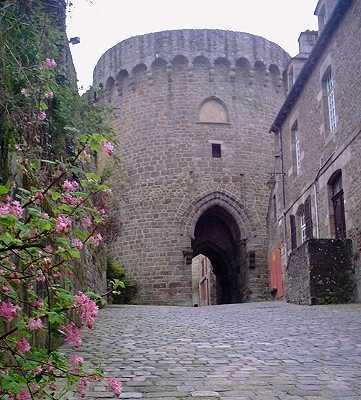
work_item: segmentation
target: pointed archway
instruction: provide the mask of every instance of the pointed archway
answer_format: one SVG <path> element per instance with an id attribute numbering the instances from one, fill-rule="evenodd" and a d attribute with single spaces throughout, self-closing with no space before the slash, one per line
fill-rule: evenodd
<path id="1" fill-rule="evenodd" d="M 194 235 L 192 242 L 193 257 L 202 254 L 209 258 L 216 278 L 217 304 L 240 303 L 242 299 L 246 283 L 246 256 L 245 241 L 242 241 L 240 229 L 232 215 L 219 205 L 214 205 L 203 212 L 200 216 L 195 226 Z"/>

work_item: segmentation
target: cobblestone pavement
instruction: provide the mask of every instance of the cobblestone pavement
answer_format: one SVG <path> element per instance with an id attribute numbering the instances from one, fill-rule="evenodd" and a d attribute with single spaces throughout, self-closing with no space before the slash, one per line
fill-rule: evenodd
<path id="1" fill-rule="evenodd" d="M 123 383 L 123 399 L 152 399 L 169 400 L 174 399 L 213 400 L 217 399 L 236 400 L 348 400 L 361 399 L 361 305 L 312 307 L 289 305 L 282 303 L 254 303 L 197 308 L 140 306 L 111 306 L 100 312 L 95 331 L 85 336 L 83 351 L 84 356 L 101 362 L 108 376 L 119 377 Z M 96 384 L 88 395 L 90 399 L 113 398 L 102 385 Z"/>

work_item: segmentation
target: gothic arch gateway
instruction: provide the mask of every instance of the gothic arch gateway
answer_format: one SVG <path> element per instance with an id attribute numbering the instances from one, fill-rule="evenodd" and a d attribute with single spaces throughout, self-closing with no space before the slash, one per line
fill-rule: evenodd
<path id="1" fill-rule="evenodd" d="M 246 278 L 247 268 L 246 245 L 246 241 L 241 239 L 241 233 L 236 221 L 225 209 L 218 205 L 209 208 L 201 215 L 196 224 L 194 233 L 194 237 L 191 242 L 191 246 L 193 251 L 193 257 L 202 254 L 208 258 L 211 262 L 213 271 L 216 277 L 216 294 L 217 304 L 238 303 L 243 300 L 247 285 Z"/>

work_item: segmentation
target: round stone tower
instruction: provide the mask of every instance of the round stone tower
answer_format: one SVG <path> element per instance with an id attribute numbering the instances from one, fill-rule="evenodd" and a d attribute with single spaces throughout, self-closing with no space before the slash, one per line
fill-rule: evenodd
<path id="1" fill-rule="evenodd" d="M 114 107 L 114 122 L 125 174 L 121 171 L 114 171 L 114 195 L 119 207 L 120 235 L 112 245 L 113 256 L 124 264 L 130 279 L 138 284 L 138 303 L 192 305 L 191 259 L 201 253 L 210 259 L 216 278 L 218 304 L 263 299 L 268 287 L 266 218 L 269 200 L 269 182 L 273 169 L 273 139 L 267 132 L 285 97 L 281 75 L 290 60 L 288 54 L 279 46 L 260 37 L 244 33 L 215 30 L 181 30 L 155 33 L 131 38 L 116 45 L 102 56 L 94 70 L 94 87 L 103 86 L 105 99 Z"/>

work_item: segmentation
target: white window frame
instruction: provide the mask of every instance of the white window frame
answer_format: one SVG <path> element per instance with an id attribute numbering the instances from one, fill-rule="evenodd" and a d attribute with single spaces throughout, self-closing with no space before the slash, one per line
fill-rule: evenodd
<path id="1" fill-rule="evenodd" d="M 306 222 L 305 213 L 303 212 L 300 217 L 300 223 L 301 239 L 301 243 L 303 243 L 305 242 L 307 237 L 306 232 Z"/>
<path id="2" fill-rule="evenodd" d="M 292 132 L 294 143 L 294 152 L 296 168 L 296 175 L 300 175 L 301 169 L 301 146 L 299 138 L 298 125 L 297 121 L 293 126 L 292 128 Z"/>
<path id="3" fill-rule="evenodd" d="M 335 101 L 335 90 L 333 78 L 331 69 L 329 69 L 329 70 L 326 74 L 324 81 L 326 93 L 329 123 L 329 128 L 332 133 L 336 130 L 337 126 L 336 104 Z"/>

